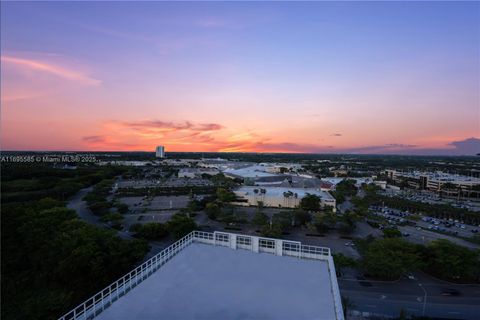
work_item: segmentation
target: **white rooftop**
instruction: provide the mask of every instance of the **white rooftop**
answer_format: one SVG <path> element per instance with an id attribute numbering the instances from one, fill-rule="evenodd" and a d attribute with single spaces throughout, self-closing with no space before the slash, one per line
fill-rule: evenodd
<path id="1" fill-rule="evenodd" d="M 299 198 L 303 198 L 308 194 L 316 195 L 323 199 L 327 199 L 334 200 L 334 197 L 329 193 L 316 188 L 305 188 L 283 187 L 278 187 L 274 186 L 270 187 L 262 186 L 242 186 L 235 191 L 238 192 L 243 192 L 247 194 L 253 194 L 255 189 L 259 190 L 263 188 L 266 192 L 265 194 L 272 197 L 283 197 L 284 193 L 289 192 L 296 193 Z"/>
<path id="2" fill-rule="evenodd" d="M 266 167 L 261 165 L 253 165 L 247 167 L 235 169 L 230 169 L 224 170 L 225 175 L 226 174 L 230 174 L 244 178 L 256 178 L 263 177 L 278 176 L 278 174 L 270 173 L 266 172 Z"/>
<path id="3" fill-rule="evenodd" d="M 329 248 L 305 245 L 296 241 L 258 237 L 216 231 L 212 233 L 197 231 L 192 232 L 176 242 L 64 315 L 59 320 L 101 319 L 106 320 L 139 319 L 198 320 L 245 320 L 249 319 L 344 320 L 340 295 L 332 257 Z"/>
<path id="4" fill-rule="evenodd" d="M 292 257 L 280 257 L 266 253 L 259 254 L 244 250 L 235 250 L 225 247 L 194 243 L 184 249 L 158 271 L 104 311 L 96 318 L 105 320 L 138 319 L 223 319 L 310 319 L 336 319 L 327 261 L 299 259 Z"/>

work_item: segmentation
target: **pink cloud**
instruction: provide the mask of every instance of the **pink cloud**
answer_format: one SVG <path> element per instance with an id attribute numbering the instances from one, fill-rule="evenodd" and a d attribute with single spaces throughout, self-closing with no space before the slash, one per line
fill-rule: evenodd
<path id="1" fill-rule="evenodd" d="M 6 55 L 2 55 L 1 58 L 2 63 L 39 72 L 47 73 L 61 78 L 77 82 L 84 85 L 97 86 L 101 84 L 100 80 L 93 78 L 83 73 L 73 70 L 69 69 L 53 64 L 36 60 L 16 57 Z"/>

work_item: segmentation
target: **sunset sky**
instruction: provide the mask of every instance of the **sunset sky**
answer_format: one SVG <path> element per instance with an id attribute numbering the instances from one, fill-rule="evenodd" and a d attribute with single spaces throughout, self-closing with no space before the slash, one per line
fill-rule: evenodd
<path id="1" fill-rule="evenodd" d="M 167 151 L 221 151 L 452 154 L 473 154 L 480 151 L 480 4 L 476 2 L 364 2 L 200 2 L 85 2 L 1 2 L 1 129 L 2 150 L 98 150 L 104 151 L 137 150 L 153 151 L 156 145 L 165 145 Z"/>

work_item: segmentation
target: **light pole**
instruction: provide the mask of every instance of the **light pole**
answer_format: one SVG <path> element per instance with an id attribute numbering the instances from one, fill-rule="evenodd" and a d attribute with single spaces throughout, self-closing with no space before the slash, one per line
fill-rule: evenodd
<path id="1" fill-rule="evenodd" d="M 427 292 L 424 288 L 421 283 L 418 284 L 419 286 L 424 292 L 423 307 L 422 316 L 425 316 L 425 312 L 427 297 Z"/>

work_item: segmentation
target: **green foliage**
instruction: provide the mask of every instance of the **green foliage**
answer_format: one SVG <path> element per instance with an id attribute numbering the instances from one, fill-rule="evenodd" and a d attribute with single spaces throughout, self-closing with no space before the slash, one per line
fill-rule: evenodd
<path id="1" fill-rule="evenodd" d="M 355 230 L 356 226 L 356 222 L 359 218 L 358 215 L 352 212 L 347 211 L 347 212 L 340 216 L 340 223 L 339 230 L 341 233 L 348 234 L 352 233 Z"/>
<path id="2" fill-rule="evenodd" d="M 150 240 L 157 240 L 163 238 L 168 235 L 168 231 L 166 225 L 161 223 L 150 222 L 152 223 L 140 224 L 135 224 L 131 226 L 130 230 L 136 233 L 139 237 Z"/>
<path id="3" fill-rule="evenodd" d="M 112 207 L 112 203 L 108 202 L 107 199 L 110 193 L 113 184 L 113 180 L 109 179 L 106 179 L 96 184 L 92 191 L 84 197 L 85 202 L 86 201 L 89 208 L 95 215 L 101 216 L 106 215 L 110 212 L 110 208 Z"/>
<path id="4" fill-rule="evenodd" d="M 211 202 L 206 204 L 205 209 L 206 213 L 209 218 L 209 219 L 216 220 L 219 216 L 221 212 L 221 210 L 219 206 L 215 203 L 214 203 Z"/>
<path id="5" fill-rule="evenodd" d="M 173 235 L 175 239 L 179 239 L 183 237 L 192 231 L 196 230 L 197 226 L 194 220 L 186 215 L 178 213 L 180 214 L 174 214 L 171 218 L 167 223 L 167 230 Z"/>
<path id="6" fill-rule="evenodd" d="M 236 198 L 235 194 L 232 192 L 226 189 L 222 188 L 217 188 L 216 194 L 219 201 L 226 203 L 234 201 Z"/>
<path id="7" fill-rule="evenodd" d="M 478 281 L 480 276 L 480 250 L 475 251 L 455 244 L 446 240 L 440 239 L 431 242 L 427 247 L 425 260 L 428 262 L 426 270 L 444 279 L 459 281 Z"/>
<path id="8" fill-rule="evenodd" d="M 272 223 L 272 225 L 268 224 L 264 225 L 261 230 L 261 235 L 265 237 L 276 238 L 281 238 L 283 232 L 282 229 L 282 225 L 279 223 Z"/>
<path id="9" fill-rule="evenodd" d="M 103 216 L 102 216 L 100 220 L 104 222 L 115 222 L 120 223 L 123 221 L 124 217 L 119 213 L 109 213 Z"/>
<path id="10" fill-rule="evenodd" d="M 378 191 L 382 189 L 381 188 L 373 183 L 369 183 L 371 184 L 366 184 L 362 185 L 362 189 L 368 194 L 374 194 Z"/>
<path id="11" fill-rule="evenodd" d="M 368 247 L 363 256 L 363 265 L 369 275 L 385 279 L 394 279 L 409 271 L 412 271 L 419 268 L 422 264 L 422 258 L 420 250 L 417 246 L 398 238 L 387 238 L 373 241 Z"/>
<path id="12" fill-rule="evenodd" d="M 397 228 L 386 228 L 384 229 L 383 230 L 383 234 L 384 238 L 390 238 L 401 237 L 402 234 L 401 233 Z"/>
<path id="13" fill-rule="evenodd" d="M 320 208 L 320 198 L 316 195 L 308 194 L 302 198 L 300 202 L 300 208 L 307 211 L 318 211 Z"/>
<path id="14" fill-rule="evenodd" d="M 2 319 L 55 319 L 132 268 L 134 264 L 141 260 L 148 250 L 147 243 L 139 240 L 131 241 L 122 241 L 113 232 L 96 228 L 77 219 L 77 215 L 74 211 L 58 206 L 61 202 L 51 199 L 44 199 L 37 202 L 21 205 L 2 204 L 1 229 L 2 245 Z"/>
<path id="15" fill-rule="evenodd" d="M 340 182 L 336 185 L 335 190 L 332 194 L 336 200 L 337 204 L 341 204 L 345 201 L 346 197 L 351 197 L 355 195 L 357 191 L 355 184 L 356 181 L 351 179 L 347 179 Z"/>
<path id="16" fill-rule="evenodd" d="M 74 170 L 66 170 L 55 168 L 45 164 L 37 163 L 35 165 L 18 163 L 1 163 L 2 172 L 1 197 L 1 203 L 14 202 L 24 202 L 37 201 L 46 197 L 62 200 L 66 200 L 82 188 L 99 182 L 104 179 L 112 178 L 125 170 L 125 168 L 119 167 L 80 167 Z"/>
<path id="17" fill-rule="evenodd" d="M 364 217 L 368 214 L 368 208 L 370 204 L 368 200 L 364 198 L 356 197 L 358 196 L 354 196 L 351 198 L 351 202 L 355 205 L 355 210 L 357 214 L 358 215 Z"/>
<path id="18" fill-rule="evenodd" d="M 338 254 L 333 254 L 334 263 L 336 268 L 339 269 L 348 267 L 355 268 L 357 265 L 357 261 L 354 259 L 346 256 L 341 253 L 336 253 Z"/>
<path id="19" fill-rule="evenodd" d="M 253 225 L 258 226 L 263 226 L 268 224 L 269 222 L 269 217 L 261 210 L 257 210 L 251 221 Z"/>
<path id="20" fill-rule="evenodd" d="M 334 228 L 335 227 L 337 218 L 335 213 L 331 212 L 327 212 L 323 213 L 315 213 L 313 217 L 312 223 L 316 229 L 319 233 L 325 233 Z"/>
<path id="21" fill-rule="evenodd" d="M 280 226 L 282 232 L 285 232 L 292 228 L 294 220 L 294 213 L 291 211 L 283 211 L 281 212 L 273 215 L 272 218 L 272 224 Z"/>
<path id="22" fill-rule="evenodd" d="M 294 217 L 295 225 L 299 226 L 303 226 L 310 222 L 312 219 L 312 217 L 309 212 L 306 211 L 301 209 L 296 209 L 294 212 Z"/>
<path id="23" fill-rule="evenodd" d="M 228 189 L 233 187 L 238 184 L 238 181 L 236 181 L 225 176 L 224 174 L 220 173 L 218 174 L 213 176 L 209 176 L 210 181 L 214 183 L 215 186 L 220 186 Z"/>
<path id="24" fill-rule="evenodd" d="M 336 191 L 332 191 L 331 193 L 334 198 L 335 198 L 336 202 L 337 205 L 342 203 L 346 200 L 344 194 Z"/>
<path id="25" fill-rule="evenodd" d="M 194 212 L 199 210 L 199 206 L 198 202 L 194 200 L 190 200 L 187 205 L 187 208 L 186 208 L 188 212 Z"/>

